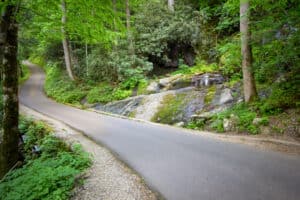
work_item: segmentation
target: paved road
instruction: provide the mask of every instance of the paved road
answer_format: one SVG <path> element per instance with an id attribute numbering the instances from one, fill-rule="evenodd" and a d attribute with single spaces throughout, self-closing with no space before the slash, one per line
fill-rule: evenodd
<path id="1" fill-rule="evenodd" d="M 115 153 L 125 162 L 141 175 L 149 186 L 158 191 L 167 199 L 174 200 L 300 200 L 300 158 L 269 151 L 265 151 L 239 144 L 225 142 L 199 135 L 191 134 L 187 131 L 175 128 L 161 126 L 102 115 L 59 104 L 45 97 L 43 90 L 44 75 L 41 69 L 31 66 L 32 76 L 25 84 L 20 91 L 20 99 L 21 103 L 53 118 L 60 120 L 77 129 L 84 131 L 89 137 L 106 146 Z"/>

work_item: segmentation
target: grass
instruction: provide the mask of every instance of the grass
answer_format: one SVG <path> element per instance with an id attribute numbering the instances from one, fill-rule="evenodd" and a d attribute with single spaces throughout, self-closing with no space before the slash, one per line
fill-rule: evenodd
<path id="1" fill-rule="evenodd" d="M 25 199 L 29 200 L 40 199 L 68 199 L 73 188 L 80 179 L 78 178 L 81 173 L 90 166 L 91 162 L 89 155 L 83 152 L 79 145 L 73 145 L 71 148 L 57 138 L 51 135 L 51 133 L 47 127 L 42 123 L 26 119 L 21 119 L 20 128 L 19 126 L 20 132 L 26 136 L 24 149 L 25 153 L 26 161 L 22 167 L 12 171 L 0 182 L 0 200 L 21 200 Z M 33 145 L 38 145 L 41 151 L 35 154 L 32 150 Z"/>

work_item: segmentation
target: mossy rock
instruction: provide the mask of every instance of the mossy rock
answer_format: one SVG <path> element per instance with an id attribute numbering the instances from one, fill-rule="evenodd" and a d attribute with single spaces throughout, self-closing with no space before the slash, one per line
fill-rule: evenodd
<path id="1" fill-rule="evenodd" d="M 184 107 L 186 103 L 185 99 L 186 95 L 185 93 L 181 93 L 183 94 L 179 94 L 173 95 L 175 94 L 169 94 L 164 97 L 161 105 L 158 109 L 158 112 L 152 117 L 151 121 L 156 122 L 164 123 L 165 124 L 173 124 L 180 121 L 181 117 L 182 118 Z"/>

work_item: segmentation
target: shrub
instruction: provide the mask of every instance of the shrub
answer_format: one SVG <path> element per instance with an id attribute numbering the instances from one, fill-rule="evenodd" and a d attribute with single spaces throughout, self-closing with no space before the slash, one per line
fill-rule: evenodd
<path id="1" fill-rule="evenodd" d="M 259 130 L 257 126 L 253 125 L 253 121 L 257 116 L 257 112 L 253 111 L 251 107 L 246 105 L 247 104 L 240 103 L 242 104 L 238 104 L 233 107 L 222 112 L 214 115 L 211 120 L 210 123 L 210 127 L 215 130 L 219 132 L 224 132 L 223 121 L 226 118 L 231 118 L 232 114 L 238 118 L 237 127 L 236 127 L 239 132 L 247 132 L 253 134 L 257 134 Z"/>
<path id="2" fill-rule="evenodd" d="M 222 43 L 218 45 L 217 49 L 219 53 L 220 59 L 220 71 L 221 69 L 223 75 L 230 77 L 241 78 L 241 58 L 240 43 L 237 37 L 233 37 L 233 38 L 227 41 L 227 40 Z"/>
<path id="3" fill-rule="evenodd" d="M 203 130 L 204 126 L 205 126 L 205 122 L 204 119 L 197 119 L 199 120 L 195 120 L 188 123 L 185 127 L 186 128 L 190 129 Z"/>
<path id="4" fill-rule="evenodd" d="M 69 77 L 55 64 L 49 63 L 46 68 L 46 74 L 47 74 L 45 83 L 44 88 L 47 95 L 48 96 L 53 98 L 59 102 L 63 103 L 67 103 L 76 104 L 78 103 L 86 96 L 88 88 L 80 87 L 82 85 L 80 85 L 73 81 L 69 79 Z"/>
<path id="5" fill-rule="evenodd" d="M 91 163 L 89 155 L 83 152 L 80 146 L 75 145 L 71 148 L 67 147 L 67 145 L 57 138 L 51 135 L 48 128 L 40 122 L 35 122 L 29 119 L 21 118 L 20 123 L 20 132 L 26 135 L 25 145 L 28 150 L 34 145 L 41 145 L 41 155 L 39 156 L 32 157 L 32 153 L 27 151 L 26 156 L 26 164 L 20 168 L 10 172 L 8 174 L 0 183 L 0 199 L 11 200 L 21 200 L 26 199 L 30 200 L 37 199 L 68 199 L 76 183 L 78 175 L 84 170 L 89 167 Z"/>

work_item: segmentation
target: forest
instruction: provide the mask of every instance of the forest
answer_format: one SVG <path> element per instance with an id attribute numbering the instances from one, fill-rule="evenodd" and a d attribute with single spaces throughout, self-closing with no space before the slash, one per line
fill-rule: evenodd
<path id="1" fill-rule="evenodd" d="M 116 114 L 121 116 L 197 130 L 218 133 L 248 136 L 259 135 L 275 138 L 290 138 L 294 141 L 300 142 L 300 0 L 97 0 L 34 0 L 1 0 L 0 5 L 1 16 L 0 31 L 1 86 L 0 120 L 1 124 L 0 145 L 0 177 L 4 177 L 0 184 L 0 199 L 45 199 L 69 199 L 76 182 L 75 177 L 91 165 L 91 158 L 78 146 L 70 146 L 51 135 L 51 129 L 44 123 L 35 121 L 19 114 L 18 88 L 30 77 L 31 73 L 26 62 L 40 66 L 46 75 L 43 91 L 48 97 L 57 102 L 77 108 Z M 45 179 L 42 187 L 29 194 L 30 187 L 37 187 L 33 182 L 29 185 L 24 184 L 30 177 L 31 172 L 42 169 L 39 179 Z M 51 185 L 46 180 L 52 175 L 54 181 L 62 180 L 61 184 Z M 6 174 L 11 168 L 15 168 L 18 160 L 17 169 Z M 51 165 L 56 172 L 51 172 Z"/>

